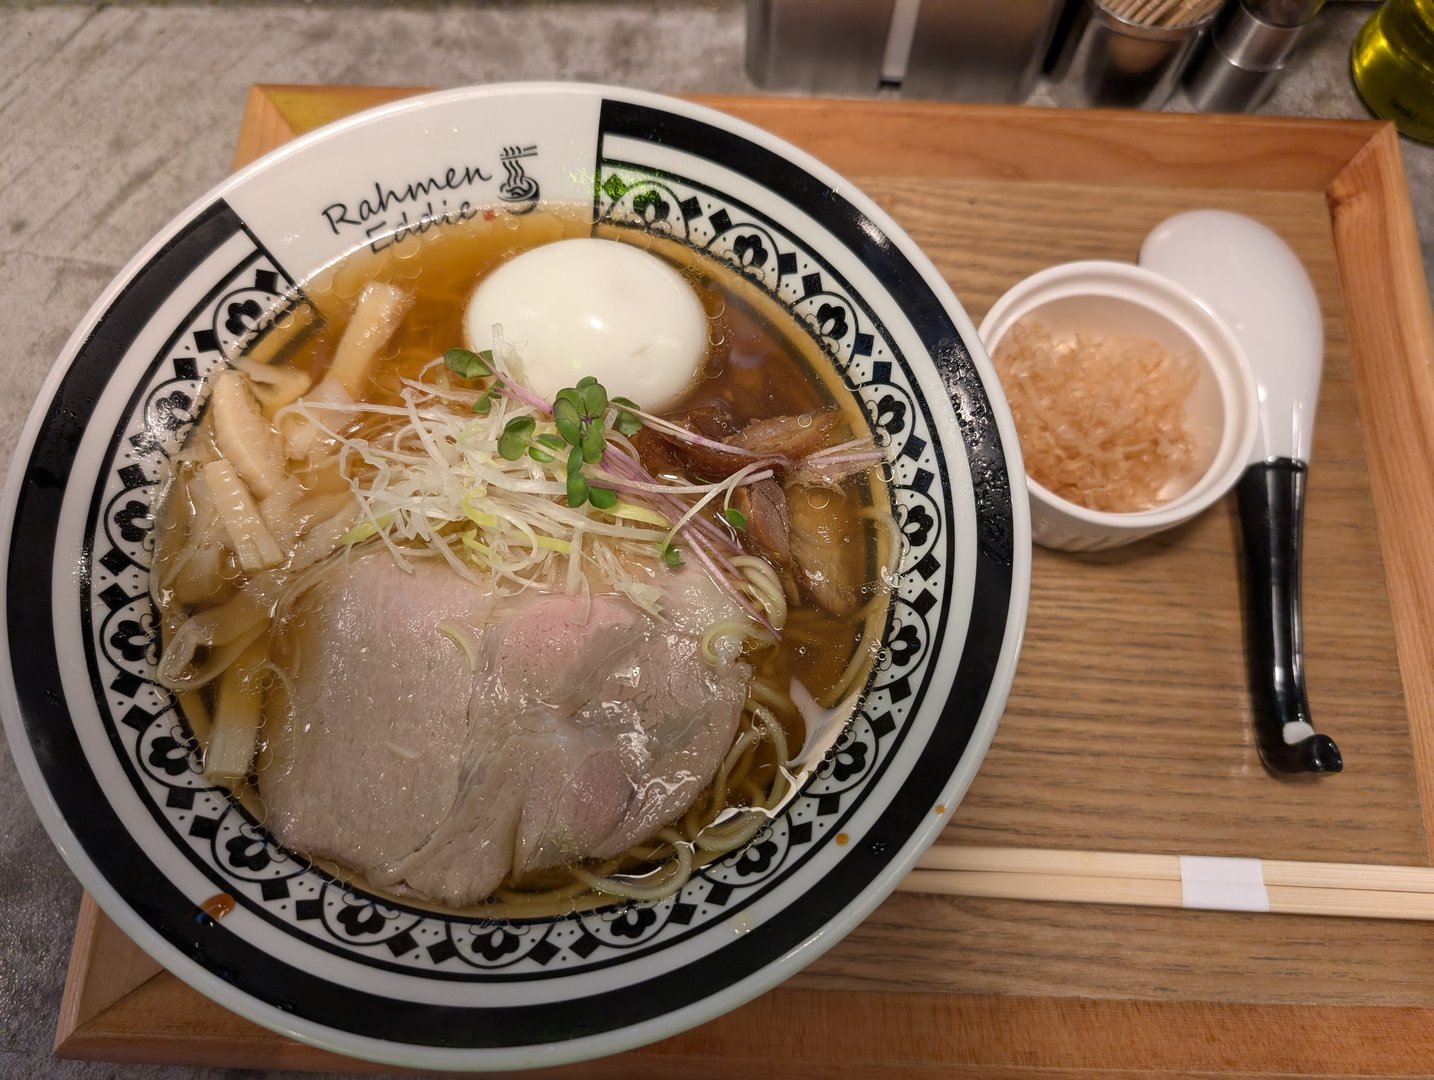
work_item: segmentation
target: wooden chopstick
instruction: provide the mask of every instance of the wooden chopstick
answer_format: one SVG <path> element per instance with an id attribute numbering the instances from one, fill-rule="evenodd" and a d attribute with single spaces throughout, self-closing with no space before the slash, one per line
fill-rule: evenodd
<path id="1" fill-rule="evenodd" d="M 1002 899 L 1174 907 L 1391 919 L 1434 920 L 1434 868 L 1252 859 L 1190 859 L 1175 855 L 938 845 L 928 850 L 900 887 L 903 891 Z"/>
<path id="2" fill-rule="evenodd" d="M 1180 856 L 1171 854 L 1146 854 L 993 847 L 970 847 L 938 844 L 927 850 L 917 865 L 922 869 L 1139 878 L 1181 881 Z M 1411 866 L 1289 861 L 1258 859 L 1266 885 L 1384 891 L 1434 892 L 1434 868 Z"/>

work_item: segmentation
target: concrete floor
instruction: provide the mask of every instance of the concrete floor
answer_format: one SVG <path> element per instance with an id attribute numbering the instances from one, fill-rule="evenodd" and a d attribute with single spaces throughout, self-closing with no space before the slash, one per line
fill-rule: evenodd
<path id="1" fill-rule="evenodd" d="M 0 76 L 0 307 L 6 313 L 0 341 L 0 461 L 9 462 L 21 426 L 48 367 L 94 298 L 150 234 L 226 175 L 246 89 L 252 83 L 356 83 L 445 86 L 504 79 L 562 78 L 620 83 L 663 91 L 748 92 L 755 90 L 743 71 L 744 5 L 740 0 L 613 4 L 588 0 L 507 5 L 274 3 L 0 6 L 0 34 L 5 60 Z M 197 1075 L 191 1070 L 63 1063 L 49 1054 L 79 890 L 41 829 L 15 774 L 8 747 L 0 743 L 0 1076 L 172 1078 Z M 1348 44 L 1373 4 L 1332 3 L 1322 12 L 1264 114 L 1350 118 L 1367 116 L 1347 77 Z M 1434 262 L 1434 149 L 1405 142 L 1406 166 L 1423 240 L 1426 275 Z M 278 1075 L 213 1070 L 214 1077 Z M 1049 101 L 1040 88 L 1031 101 Z"/>

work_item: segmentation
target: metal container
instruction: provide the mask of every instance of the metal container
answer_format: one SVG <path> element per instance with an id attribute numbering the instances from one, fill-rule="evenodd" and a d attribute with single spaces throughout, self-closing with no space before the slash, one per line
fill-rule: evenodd
<path id="1" fill-rule="evenodd" d="M 1178 27 L 1150 26 L 1128 21 L 1106 10 L 1098 0 L 1082 0 L 1052 74 L 1052 96 L 1058 104 L 1077 107 L 1123 107 L 1159 109 L 1169 99 L 1195 46 L 1213 18 L 1213 14 L 1203 20 Z"/>
<path id="2" fill-rule="evenodd" d="M 1023 101 L 1033 89 L 1063 6 L 1062 0 L 921 0 L 901 87 L 902 97 L 991 102 Z"/>
<path id="3" fill-rule="evenodd" d="M 895 0 L 748 0 L 747 17 L 746 69 L 753 82 L 763 88 L 818 93 L 875 94 L 882 82 L 882 69 Z"/>
<path id="4" fill-rule="evenodd" d="M 1240 112 L 1257 108 L 1268 96 L 1293 51 L 1307 23 L 1317 13 L 1325 0 L 1238 0 L 1221 11 L 1211 34 L 1185 73 L 1184 86 L 1193 108 L 1210 112 Z"/>
<path id="5" fill-rule="evenodd" d="M 1064 0 L 748 0 L 746 65 L 750 78 L 762 88 L 814 93 L 875 94 L 883 84 L 900 86 L 903 97 L 1001 102 L 1022 100 L 1031 92 L 1058 22 Z"/>

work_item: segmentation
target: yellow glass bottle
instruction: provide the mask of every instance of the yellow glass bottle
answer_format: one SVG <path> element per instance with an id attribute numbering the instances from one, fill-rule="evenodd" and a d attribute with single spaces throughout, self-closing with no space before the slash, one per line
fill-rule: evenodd
<path id="1" fill-rule="evenodd" d="M 1367 22 L 1356 37 L 1351 54 L 1351 67 L 1354 83 L 1365 103 L 1379 117 L 1392 121 L 1400 133 L 1424 142 L 1434 142 L 1434 0 L 1388 0 Z"/>

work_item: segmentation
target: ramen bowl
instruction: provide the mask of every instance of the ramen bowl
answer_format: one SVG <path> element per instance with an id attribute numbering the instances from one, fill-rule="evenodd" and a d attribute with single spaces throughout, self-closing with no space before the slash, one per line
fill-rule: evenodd
<path id="1" fill-rule="evenodd" d="M 296 141 L 249 167 L 184 211 L 127 266 L 71 337 L 26 425 L 5 494 L 5 629 L 0 698 L 14 759 L 40 817 L 77 877 L 124 932 L 182 979 L 235 1012 L 292 1037 L 357 1057 L 422 1069 L 487 1070 L 558 1064 L 612 1053 L 689 1028 L 756 997 L 814 959 L 859 923 L 898 883 L 950 818 L 990 743 L 1011 682 L 1025 618 L 1029 570 L 1027 505 L 1016 439 L 989 361 L 956 297 L 911 240 L 867 198 L 825 166 L 767 133 L 708 109 L 640 92 L 582 85 L 524 84 L 439 92 L 363 114 Z M 500 919 L 439 909 L 363 888 L 279 844 L 248 806 L 204 779 L 194 728 L 156 673 L 160 643 L 151 586 L 160 478 L 206 407 L 201 387 L 324 269 L 354 252 L 399 244 L 479 214 L 507 222 L 547 206 L 586 206 L 597 223 L 636 230 L 725 262 L 795 319 L 857 402 L 884 459 L 897 542 L 890 557 L 891 595 L 870 675 L 851 709 L 817 749 L 777 814 L 743 846 L 698 868 L 677 893 L 653 902 L 614 901 L 550 916 Z"/>

